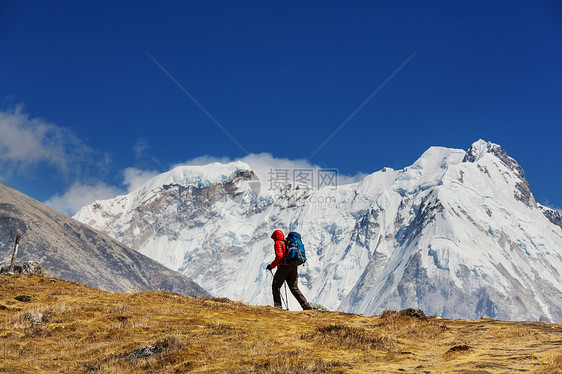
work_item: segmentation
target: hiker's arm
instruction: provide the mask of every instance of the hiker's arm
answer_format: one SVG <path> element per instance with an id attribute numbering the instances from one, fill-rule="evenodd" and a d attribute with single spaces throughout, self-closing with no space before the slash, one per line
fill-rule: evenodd
<path id="1" fill-rule="evenodd" d="M 279 240 L 275 242 L 274 247 L 276 256 L 274 261 L 272 262 L 270 266 L 272 269 L 276 267 L 281 261 L 284 255 L 284 245 L 283 241 Z"/>

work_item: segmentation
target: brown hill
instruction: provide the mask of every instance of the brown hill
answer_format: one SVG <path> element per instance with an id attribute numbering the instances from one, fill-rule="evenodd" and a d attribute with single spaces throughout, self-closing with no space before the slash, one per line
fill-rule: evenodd
<path id="1" fill-rule="evenodd" d="M 21 373 L 145 373 L 246 373 L 250 372 L 273 373 L 401 373 L 510 373 L 514 372 L 559 373 L 562 366 L 562 325 L 539 322 L 504 322 L 486 319 L 472 321 L 439 319 L 434 317 L 412 317 L 400 312 L 386 312 L 379 316 L 369 317 L 333 312 L 289 312 L 266 307 L 255 307 L 223 299 L 192 298 L 163 292 L 124 294 L 111 293 L 47 277 L 27 276 L 0 276 L 0 372 Z"/>
<path id="2" fill-rule="evenodd" d="M 121 292 L 132 291 L 163 290 L 200 296 L 210 295 L 190 279 L 123 245 L 111 238 L 5 185 L 0 182 L 0 260 L 8 261 L 11 259 L 16 233 L 21 234 L 19 260 L 32 260 L 40 263 L 45 270 L 52 275 L 64 279 L 78 282 L 101 289 Z"/>

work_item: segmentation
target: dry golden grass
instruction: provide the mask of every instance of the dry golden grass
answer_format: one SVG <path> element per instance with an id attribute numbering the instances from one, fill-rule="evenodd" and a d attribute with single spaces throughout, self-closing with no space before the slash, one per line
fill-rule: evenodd
<path id="1" fill-rule="evenodd" d="M 517 372 L 562 373 L 562 325 L 534 322 L 505 322 L 483 319 L 472 321 L 409 317 L 403 313 L 387 311 L 380 316 L 368 317 L 335 312 L 288 312 L 268 307 L 255 307 L 223 299 L 190 298 L 163 292 L 124 294 L 110 293 L 55 279 L 32 276 L 0 276 L 0 372 L 17 373 L 249 373 L 360 373 L 367 372 L 390 373 L 508 373 Z M 136 351 L 151 345 L 154 355 L 144 357 Z"/>

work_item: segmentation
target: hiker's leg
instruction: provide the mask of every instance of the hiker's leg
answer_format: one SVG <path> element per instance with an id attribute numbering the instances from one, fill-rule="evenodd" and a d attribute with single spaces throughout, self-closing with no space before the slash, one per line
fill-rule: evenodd
<path id="1" fill-rule="evenodd" d="M 297 300 L 303 309 L 310 309 L 310 306 L 306 299 L 298 287 L 298 273 L 296 265 L 295 267 L 291 267 L 290 271 L 287 275 L 286 281 L 289 286 L 290 291 Z M 289 268 L 289 266 L 286 267 Z"/>
<path id="2" fill-rule="evenodd" d="M 272 286 L 274 305 L 276 307 L 282 307 L 281 297 L 280 293 L 280 289 L 282 285 L 286 278 L 286 269 L 285 271 L 286 266 L 278 266 L 273 279 Z"/>

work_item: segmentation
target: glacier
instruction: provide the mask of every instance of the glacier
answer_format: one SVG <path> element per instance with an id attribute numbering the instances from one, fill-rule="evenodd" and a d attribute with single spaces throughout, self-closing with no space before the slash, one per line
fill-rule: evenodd
<path id="1" fill-rule="evenodd" d="M 428 314 L 449 318 L 477 318 L 485 316 L 505 320 L 536 320 L 562 322 L 562 219 L 559 213 L 538 203 L 531 192 L 522 167 L 497 144 L 480 140 L 466 150 L 432 146 L 413 164 L 400 170 L 385 168 L 350 184 L 311 189 L 295 187 L 289 184 L 267 189 L 249 164 L 238 162 L 197 166 L 181 166 L 154 178 L 128 194 L 90 204 L 80 209 L 74 218 L 107 234 L 172 269 L 187 275 L 213 295 L 257 305 L 271 305 L 271 275 L 264 268 L 274 257 L 271 233 L 276 229 L 301 232 L 309 260 L 299 268 L 300 288 L 309 300 L 335 310 L 372 315 L 388 309 L 421 308 Z M 299 310 L 298 304 L 290 297 L 289 308 Z"/>

